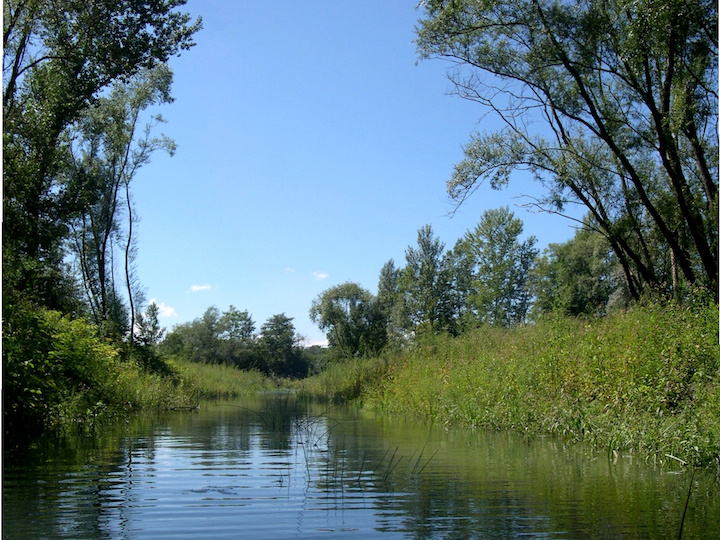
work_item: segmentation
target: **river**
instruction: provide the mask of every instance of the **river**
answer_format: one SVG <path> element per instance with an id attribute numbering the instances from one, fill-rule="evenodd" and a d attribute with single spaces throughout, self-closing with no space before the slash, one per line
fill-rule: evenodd
<path id="1" fill-rule="evenodd" d="M 716 473 L 705 471 L 688 472 L 670 460 L 662 465 L 627 456 L 608 455 L 550 438 L 525 439 L 515 434 L 466 430 L 378 416 L 353 408 L 301 403 L 288 395 L 265 395 L 241 400 L 206 403 L 198 410 L 132 418 L 92 435 L 46 440 L 22 452 L 5 451 L 3 473 L 3 538 L 263 538 L 498 538 L 677 538 L 689 488 L 690 492 L 682 538 L 720 538 L 720 498 Z"/>

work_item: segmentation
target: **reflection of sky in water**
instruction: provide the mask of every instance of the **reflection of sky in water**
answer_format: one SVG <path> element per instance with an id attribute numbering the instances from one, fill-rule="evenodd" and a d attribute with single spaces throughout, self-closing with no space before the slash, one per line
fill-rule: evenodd
<path id="1" fill-rule="evenodd" d="M 612 463 L 604 455 L 586 452 L 582 447 L 567 448 L 554 439 L 525 440 L 508 434 L 470 432 L 373 417 L 338 408 L 307 413 L 302 407 L 284 408 L 276 416 L 266 402 L 240 407 L 209 406 L 205 411 L 171 416 L 158 425 L 123 435 L 105 450 L 89 447 L 46 457 L 44 461 L 20 470 L 6 470 L 4 492 L 4 537 L 171 538 L 225 537 L 256 538 L 377 536 L 506 538 L 520 536 L 532 538 L 576 537 L 663 536 L 678 529 L 672 527 L 673 512 L 680 516 L 687 487 L 685 474 L 668 474 L 628 458 Z M 698 489 L 683 534 L 690 539 L 692 530 L 720 526 L 717 499 L 706 495 Z"/>

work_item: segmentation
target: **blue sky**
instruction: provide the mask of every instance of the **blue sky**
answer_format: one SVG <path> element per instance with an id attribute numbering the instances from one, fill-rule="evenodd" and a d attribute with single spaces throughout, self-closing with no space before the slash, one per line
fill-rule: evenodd
<path id="1" fill-rule="evenodd" d="M 159 129 L 179 145 L 174 157 L 158 154 L 136 175 L 132 190 L 141 221 L 137 227 L 139 276 L 148 296 L 162 308 L 161 324 L 168 327 L 195 319 L 213 304 L 223 311 L 231 305 L 250 312 L 258 328 L 272 315 L 285 312 L 308 343 L 322 342 L 325 336 L 307 317 L 311 302 L 327 288 L 351 280 L 375 293 L 380 267 L 391 258 L 402 267 L 407 246 L 415 244 L 418 229 L 428 223 L 448 248 L 479 220 L 484 210 L 507 205 L 524 221 L 526 233 L 536 235 L 540 247 L 569 239 L 574 233 L 573 224 L 564 218 L 531 213 L 517 206 L 519 195 L 537 193 L 536 187 L 519 173 L 506 191 L 482 188 L 453 215 L 445 184 L 472 133 L 497 128 L 480 105 L 456 97 L 446 76 L 449 64 L 441 60 L 417 61 L 413 30 L 422 13 L 415 9 L 417 1 L 258 1 L 190 0 L 184 10 L 203 17 L 204 28 L 196 36 L 197 46 L 171 61 L 175 102 L 158 110 L 168 122 Z"/>

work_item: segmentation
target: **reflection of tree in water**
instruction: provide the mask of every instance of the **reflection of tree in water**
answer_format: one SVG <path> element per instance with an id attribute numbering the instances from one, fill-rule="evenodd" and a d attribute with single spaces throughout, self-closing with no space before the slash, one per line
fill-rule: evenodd
<path id="1" fill-rule="evenodd" d="M 301 402 L 291 395 L 259 396 L 237 403 L 209 405 L 197 411 L 137 419 L 95 435 L 56 441 L 6 461 L 3 510 L 13 534 L 42 530 L 47 536 L 106 537 L 120 530 L 129 534 L 146 526 L 144 510 L 165 496 L 179 506 L 222 501 L 217 508 L 245 506 L 251 496 L 261 501 L 282 498 L 297 516 L 298 531 L 309 531 L 320 522 L 338 532 L 347 523 L 420 538 L 453 537 L 501 538 L 531 535 L 586 537 L 636 536 L 639 522 L 650 537 L 677 529 L 687 491 L 686 475 L 670 475 L 627 459 L 613 462 L 605 456 L 594 456 L 553 439 L 524 440 L 512 435 L 448 429 L 384 417 L 372 419 L 354 409 Z M 693 537 L 701 527 L 719 527 L 716 484 L 696 477 L 684 536 Z M 162 478 L 167 473 L 178 474 L 173 485 Z M 34 523 L 21 523 L 21 516 L 35 515 Z"/>

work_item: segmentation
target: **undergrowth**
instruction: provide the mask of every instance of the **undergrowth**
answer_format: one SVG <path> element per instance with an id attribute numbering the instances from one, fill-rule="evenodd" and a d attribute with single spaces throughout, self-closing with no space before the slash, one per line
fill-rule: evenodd
<path id="1" fill-rule="evenodd" d="M 720 349 L 718 345 L 718 310 L 717 305 L 689 307 L 653 304 L 595 319 L 548 317 L 536 323 L 512 329 L 484 327 L 458 338 L 436 336 L 420 339 L 413 349 L 395 356 L 379 359 L 355 360 L 336 366 L 305 383 L 302 391 L 308 395 L 361 402 L 364 406 L 384 412 L 406 414 L 449 425 L 516 431 L 531 437 L 541 434 L 556 435 L 568 441 L 584 441 L 609 452 L 635 452 L 658 460 L 677 459 L 693 465 L 720 464 Z"/>
<path id="2" fill-rule="evenodd" d="M 276 389 L 280 386 L 280 383 L 255 370 L 248 371 L 221 364 L 205 364 L 174 359 L 167 362 L 187 387 L 192 389 L 192 395 L 195 399 L 212 398 L 226 398 L 237 397 L 251 394 L 261 391 Z"/>

